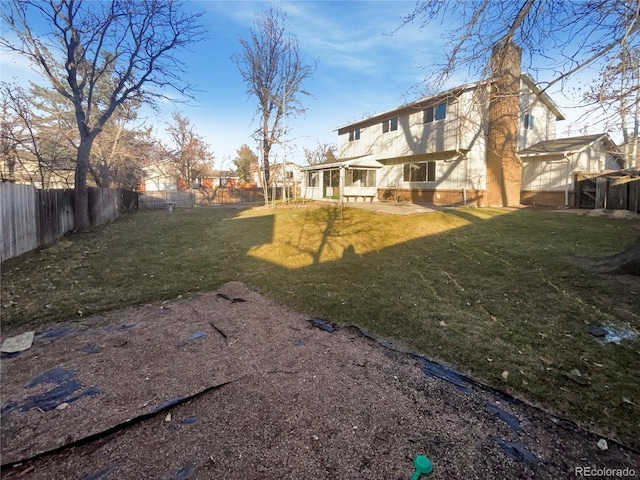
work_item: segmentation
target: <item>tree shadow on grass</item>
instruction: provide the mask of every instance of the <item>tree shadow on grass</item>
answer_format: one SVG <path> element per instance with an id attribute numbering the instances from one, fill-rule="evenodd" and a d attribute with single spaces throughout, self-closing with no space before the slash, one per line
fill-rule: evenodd
<path id="1" fill-rule="evenodd" d="M 478 375 L 497 387 L 512 389 L 535 401 L 541 401 L 576 420 L 597 418 L 603 407 L 611 414 L 600 422 L 600 428 L 611 428 L 629 445 L 640 446 L 628 426 L 640 422 L 638 413 L 629 421 L 617 421 L 631 415 L 620 402 L 612 401 L 604 384 L 619 384 L 619 374 L 631 380 L 636 374 L 627 368 L 638 359 L 632 348 L 617 348 L 602 358 L 602 347 L 585 333 L 587 327 L 603 321 L 604 316 L 613 322 L 626 321 L 619 311 L 600 304 L 592 292 L 596 283 L 601 297 L 623 304 L 640 316 L 640 310 L 631 293 L 623 291 L 615 279 L 604 279 L 578 269 L 565 253 L 574 246 L 574 235 L 600 235 L 597 222 L 565 219 L 553 236 L 549 235 L 548 217 L 538 217 L 516 211 L 484 218 L 460 208 L 411 218 L 413 222 L 429 222 L 429 215 L 450 215 L 465 221 L 441 232 L 393 244 L 372 252 L 358 254 L 353 240 L 368 229 L 366 223 L 369 213 L 356 215 L 343 221 L 338 208 L 322 208 L 306 217 L 306 228 L 316 228 L 313 245 L 304 244 L 306 236 L 299 232 L 291 232 L 293 247 L 311 256 L 313 261 L 297 268 L 285 268 L 276 262 L 267 267 L 273 273 L 258 286 L 300 310 L 344 324 L 355 324 L 386 338 L 394 338 L 418 351 L 453 364 L 465 371 Z M 585 355 L 607 366 L 590 373 L 590 383 L 584 385 L 569 381 L 572 369 L 587 370 L 582 359 Z M 252 258 L 251 263 L 265 270 L 269 257 Z M 339 250 L 339 254 L 321 260 L 323 252 Z M 619 392 L 630 398 L 634 395 L 629 388 L 620 387 Z M 552 359 L 550 371 L 539 358 Z M 592 399 L 587 405 L 577 401 L 586 395 Z M 507 382 L 501 375 L 504 371 L 512 372 Z M 607 245 L 607 239 L 599 238 L 598 242 Z"/>

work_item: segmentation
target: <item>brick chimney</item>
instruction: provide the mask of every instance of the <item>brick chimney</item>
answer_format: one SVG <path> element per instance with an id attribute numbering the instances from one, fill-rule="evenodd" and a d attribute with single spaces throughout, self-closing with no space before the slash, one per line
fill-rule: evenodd
<path id="1" fill-rule="evenodd" d="M 521 177 L 522 165 L 517 153 L 517 134 L 519 119 L 519 107 L 521 64 L 521 50 L 510 37 L 496 45 L 493 50 L 491 58 L 492 71 L 487 136 L 487 159 L 486 198 L 489 206 L 516 206 L 520 204 Z"/>

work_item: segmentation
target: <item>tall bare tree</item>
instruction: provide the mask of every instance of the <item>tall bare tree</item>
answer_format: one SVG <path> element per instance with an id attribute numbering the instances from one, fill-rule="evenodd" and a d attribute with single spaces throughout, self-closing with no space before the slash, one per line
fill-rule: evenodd
<path id="1" fill-rule="evenodd" d="M 587 86 L 583 94 L 583 98 L 589 108 L 584 115 L 590 117 L 597 115 L 600 124 L 608 131 L 619 131 L 622 135 L 622 142 L 620 146 L 625 160 L 625 167 L 640 167 L 639 137 L 640 123 L 640 48 L 620 50 L 618 59 L 611 62 L 602 72 L 600 82 L 595 82 Z"/>
<path id="2" fill-rule="evenodd" d="M 96 2 L 77 0 L 14 0 L 3 4 L 1 18 L 17 40 L 0 37 L 0 46 L 29 58 L 57 92 L 67 99 L 74 112 L 79 138 L 75 169 L 75 197 L 74 230 L 81 231 L 89 225 L 88 209 L 87 176 L 90 169 L 90 155 L 94 140 L 119 106 L 131 100 L 150 101 L 165 96 L 166 89 L 173 89 L 186 94 L 188 87 L 184 82 L 184 65 L 177 52 L 202 37 L 203 31 L 199 23 L 200 14 L 189 13 L 179 3 L 168 0 L 116 0 Z M 98 97 L 105 99 L 105 103 L 94 101 Z"/>
<path id="3" fill-rule="evenodd" d="M 561 81 L 589 65 L 604 69 L 608 59 L 621 49 L 629 48 L 637 44 L 640 27 L 640 0 L 567 0 L 560 2 L 552 0 L 468 0 L 463 2 L 434 1 L 417 3 L 413 11 L 405 17 L 405 23 L 417 23 L 424 28 L 435 22 L 460 26 L 453 28 L 441 28 L 449 46 L 445 52 L 446 58 L 425 80 L 441 83 L 454 73 L 464 69 L 476 76 L 478 72 L 487 72 L 488 59 L 494 46 L 508 38 L 523 49 L 523 68 L 529 71 L 545 73 L 548 78 L 546 88 Z"/>
<path id="4" fill-rule="evenodd" d="M 295 116 L 304 112 L 304 108 L 300 100 L 300 95 L 310 95 L 302 87 L 302 83 L 314 73 L 315 65 L 306 64 L 301 55 L 297 39 L 286 31 L 285 15 L 280 11 L 272 8 L 259 16 L 252 28 L 248 39 L 240 39 L 242 54 L 233 57 L 247 86 L 247 94 L 258 99 L 257 114 L 260 119 L 260 126 L 256 133 L 261 144 L 261 153 L 265 179 L 265 187 L 270 182 L 270 169 L 269 156 L 273 145 L 279 142 L 284 132 L 283 124 L 285 117 Z"/>

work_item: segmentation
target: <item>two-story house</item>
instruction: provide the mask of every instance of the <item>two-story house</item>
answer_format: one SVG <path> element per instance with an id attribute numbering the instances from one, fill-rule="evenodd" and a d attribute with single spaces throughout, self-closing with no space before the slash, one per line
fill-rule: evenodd
<path id="1" fill-rule="evenodd" d="M 563 205 L 572 201 L 574 173 L 592 168 L 581 163 L 575 153 L 588 151 L 596 168 L 616 169 L 615 145 L 606 134 L 556 141 L 556 123 L 565 118 L 558 107 L 528 74 L 522 74 L 505 86 L 499 84 L 500 79 L 464 85 L 343 126 L 338 128 L 338 161 L 306 167 L 302 193 L 307 198 L 345 198 L 408 201 L 437 204 L 463 204 L 481 206 L 500 206 L 517 205 L 522 202 Z M 510 88 L 517 93 L 510 95 L 504 93 Z"/>

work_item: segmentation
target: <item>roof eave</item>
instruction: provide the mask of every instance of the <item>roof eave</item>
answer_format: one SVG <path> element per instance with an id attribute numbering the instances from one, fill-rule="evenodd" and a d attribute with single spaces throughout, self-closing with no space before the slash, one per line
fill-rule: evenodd
<path id="1" fill-rule="evenodd" d="M 346 124 L 336 128 L 332 131 L 338 131 L 350 127 L 354 128 L 358 125 L 374 121 L 378 119 L 381 120 L 388 117 L 394 113 L 413 107 L 428 103 L 439 99 L 457 96 L 470 89 L 476 88 L 481 85 L 486 83 L 486 81 L 478 82 L 465 84 L 448 90 L 424 97 L 412 102 L 404 104 L 395 108 L 352 122 Z"/>
<path id="2" fill-rule="evenodd" d="M 546 92 L 546 89 L 542 89 L 533 79 L 527 72 L 521 74 L 521 78 L 527 86 L 529 86 L 540 100 L 553 112 L 556 117 L 557 121 L 565 120 L 566 118 L 559 108 Z"/>

